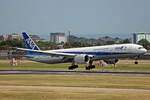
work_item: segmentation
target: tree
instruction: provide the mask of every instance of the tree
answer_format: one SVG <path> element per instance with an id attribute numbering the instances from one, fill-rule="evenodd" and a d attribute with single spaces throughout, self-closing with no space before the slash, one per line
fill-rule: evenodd
<path id="1" fill-rule="evenodd" d="M 48 47 L 50 47 L 52 49 L 57 49 L 58 48 L 56 44 L 53 42 L 48 42 Z"/>
<path id="2" fill-rule="evenodd" d="M 1 51 L 3 49 L 7 50 L 5 49 L 12 49 L 12 47 L 17 47 L 24 48 L 25 47 L 24 42 L 23 40 L 14 39 L 12 40 L 1 41 L 0 43 L 0 47 Z"/>
<path id="3" fill-rule="evenodd" d="M 110 40 L 105 43 L 108 45 L 110 45 L 116 43 L 114 41 Z"/>
<path id="4" fill-rule="evenodd" d="M 150 43 L 145 39 L 143 39 L 139 41 L 138 44 L 143 46 L 144 48 L 149 49 L 150 49 Z"/>
<path id="5" fill-rule="evenodd" d="M 130 43 L 130 40 L 129 39 L 125 39 L 124 38 L 123 43 Z"/>
<path id="6" fill-rule="evenodd" d="M 78 41 L 71 43 L 71 46 L 74 47 L 88 47 L 90 45 L 88 43 L 81 41 Z"/>
<path id="7" fill-rule="evenodd" d="M 95 41 L 94 45 L 97 46 L 101 46 L 102 45 L 99 41 Z M 90 44 L 90 46 L 91 46 L 91 45 Z"/>
<path id="8" fill-rule="evenodd" d="M 71 48 L 71 44 L 68 42 L 67 42 L 64 44 L 64 48 Z"/>

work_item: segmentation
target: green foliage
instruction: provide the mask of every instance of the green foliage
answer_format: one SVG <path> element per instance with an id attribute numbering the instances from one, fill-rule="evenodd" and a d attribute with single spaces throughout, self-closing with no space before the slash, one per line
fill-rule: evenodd
<path id="1" fill-rule="evenodd" d="M 1 41 L 0 44 L 0 49 L 3 50 L 7 50 L 12 48 L 13 47 L 17 47 L 24 48 L 25 47 L 24 42 L 23 40 L 14 39 L 12 40 Z"/>
<path id="2" fill-rule="evenodd" d="M 144 48 L 149 49 L 150 49 L 150 43 L 145 39 L 143 39 L 139 41 L 138 44 L 143 46 Z"/>
<path id="3" fill-rule="evenodd" d="M 90 46 L 88 43 L 80 41 L 78 41 L 71 43 L 71 46 L 74 47 L 86 47 Z"/>
<path id="4" fill-rule="evenodd" d="M 46 49 L 44 50 L 51 49 L 56 49 L 57 47 L 57 45 L 53 42 L 45 42 L 39 41 L 35 43 L 39 46 L 40 49 Z"/>
<path id="5" fill-rule="evenodd" d="M 68 66 L 72 65 L 70 64 L 72 63 L 64 63 L 52 64 L 48 64 L 36 62 L 34 62 L 26 60 L 22 60 L 21 62 L 22 63 L 17 66 L 13 66 L 13 68 L 10 64 L 10 60 L 0 60 L 0 69 L 2 70 L 6 69 L 4 70 L 11 70 L 9 69 L 13 70 L 11 69 L 16 70 L 30 70 L 28 69 L 33 70 L 68 70 Z M 96 64 L 95 62 L 96 68 L 91 70 L 99 71 L 103 70 L 104 71 L 121 71 L 119 70 L 126 71 L 150 71 L 150 67 L 148 66 L 150 66 L 149 62 L 150 60 L 144 60 L 140 61 L 138 65 L 134 64 L 134 60 L 120 60 L 120 61 L 117 65 L 115 69 L 113 66 L 109 65 L 106 67 L 104 67 L 96 65 Z M 85 64 L 78 64 L 79 66 L 80 67 L 74 70 L 85 70 L 85 66 L 88 66 Z M 141 63 L 144 61 L 146 64 Z M 126 64 L 127 61 L 130 64 Z"/>
<path id="6" fill-rule="evenodd" d="M 107 41 L 106 44 L 109 45 L 114 44 L 116 42 L 109 40 L 111 41 Z"/>
<path id="7" fill-rule="evenodd" d="M 71 48 L 72 47 L 70 43 L 68 42 L 67 41 L 64 45 L 64 48 Z"/>
<path id="8" fill-rule="evenodd" d="M 125 39 L 121 41 L 120 44 L 130 43 L 130 40 L 129 39 Z"/>
<path id="9" fill-rule="evenodd" d="M 103 45 L 99 42 L 95 45 L 99 46 Z"/>
<path id="10" fill-rule="evenodd" d="M 124 41 L 123 39 L 123 43 L 130 43 L 130 40 L 129 39 L 125 39 Z"/>

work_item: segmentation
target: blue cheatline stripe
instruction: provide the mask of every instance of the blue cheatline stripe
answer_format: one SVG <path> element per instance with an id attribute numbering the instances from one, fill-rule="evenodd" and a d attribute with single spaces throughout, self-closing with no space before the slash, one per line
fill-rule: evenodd
<path id="1" fill-rule="evenodd" d="M 27 55 L 24 56 L 49 56 L 45 54 L 40 54 L 31 52 L 28 52 Z"/>
<path id="2" fill-rule="evenodd" d="M 98 56 L 102 56 L 109 55 L 113 55 L 126 54 L 130 54 L 132 53 L 128 53 L 114 52 L 63 52 L 61 53 L 65 53 L 78 54 L 84 54 Z"/>
<path id="3" fill-rule="evenodd" d="M 119 55 L 126 54 L 130 54 L 132 53 L 127 53 L 113 52 L 58 52 L 61 53 L 74 54 L 84 54 L 97 56 L 101 56 L 114 55 Z M 48 56 L 46 54 L 42 54 L 31 52 L 30 52 L 25 56 Z"/>

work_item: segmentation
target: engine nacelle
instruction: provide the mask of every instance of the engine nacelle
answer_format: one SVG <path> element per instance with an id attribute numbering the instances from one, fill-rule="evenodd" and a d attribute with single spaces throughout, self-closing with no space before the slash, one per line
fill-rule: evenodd
<path id="1" fill-rule="evenodd" d="M 103 59 L 105 60 L 102 60 L 108 64 L 115 64 L 120 60 L 116 59 Z"/>
<path id="2" fill-rule="evenodd" d="M 84 64 L 88 63 L 90 59 L 88 55 L 78 55 L 74 57 L 74 59 L 75 63 L 80 64 Z"/>

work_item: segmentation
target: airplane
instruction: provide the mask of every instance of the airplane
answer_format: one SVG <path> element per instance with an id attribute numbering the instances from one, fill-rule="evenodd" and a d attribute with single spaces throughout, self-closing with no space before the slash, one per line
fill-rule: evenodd
<path id="1" fill-rule="evenodd" d="M 114 65 L 118 62 L 120 58 L 135 58 L 135 64 L 139 64 L 137 60 L 139 56 L 144 55 L 147 51 L 143 46 L 135 44 L 116 44 L 112 45 L 96 46 L 88 47 L 72 48 L 66 49 L 48 50 L 40 50 L 40 49 L 35 43 L 32 39 L 26 32 L 22 32 L 22 34 L 26 47 L 27 48 L 17 48 L 17 50 L 21 50 L 26 51 L 29 53 L 25 56 L 31 57 L 34 61 L 46 63 L 52 64 L 57 63 L 61 63 L 72 62 L 72 65 L 67 68 L 70 70 L 72 70 L 79 67 L 78 66 L 77 64 L 89 64 L 89 65 L 85 67 L 87 71 L 88 70 L 95 68 L 95 65 L 93 65 L 93 61 L 95 61 L 102 60 L 108 64 L 114 64 Z"/>

